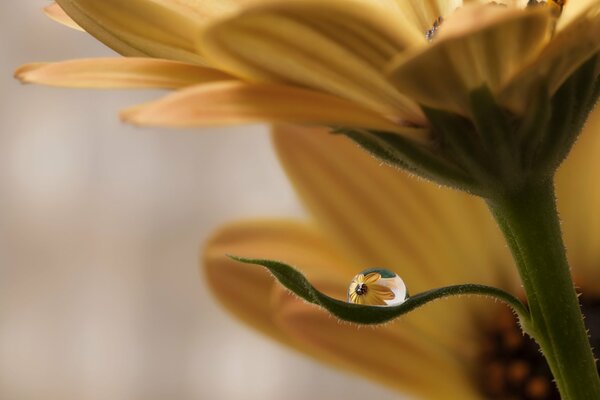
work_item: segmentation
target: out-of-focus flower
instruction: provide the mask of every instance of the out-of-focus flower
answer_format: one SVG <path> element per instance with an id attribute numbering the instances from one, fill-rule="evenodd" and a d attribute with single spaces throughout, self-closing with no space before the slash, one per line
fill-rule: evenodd
<path id="1" fill-rule="evenodd" d="M 244 322 L 274 339 L 309 355 L 322 362 L 356 373 L 424 399 L 498 399 L 503 398 L 558 399 L 547 367 L 536 345 L 522 335 L 508 309 L 489 301 L 467 297 L 434 303 L 391 323 L 375 328 L 360 328 L 338 322 L 321 309 L 297 299 L 280 286 L 266 271 L 232 261 L 223 254 L 234 254 L 251 258 L 281 259 L 297 266 L 317 288 L 338 299 L 346 296 L 348 278 L 370 265 L 384 266 L 400 274 L 411 291 L 419 292 L 433 287 L 468 282 L 488 284 L 519 294 L 521 287 L 509 254 L 483 203 L 472 197 L 415 180 L 381 165 L 341 138 L 316 129 L 309 133 L 296 128 L 278 127 L 274 133 L 274 143 L 288 174 L 312 215 L 314 223 L 274 220 L 259 220 L 234 223 L 218 231 L 205 248 L 204 267 L 208 283 L 224 306 Z M 592 335 L 598 335 L 600 316 L 600 271 L 597 264 L 600 257 L 600 220 L 589 218 L 600 203 L 600 189 L 595 182 L 600 148 L 600 112 L 596 112 L 570 158 L 559 172 L 557 187 L 565 237 L 575 280 L 583 289 L 582 304 Z M 600 338 L 592 336 L 592 346 L 599 348 Z"/>
<path id="2" fill-rule="evenodd" d="M 535 1 L 518 0 L 497 2 L 449 0 L 294 0 L 288 1 L 242 0 L 174 1 L 60 0 L 46 10 L 52 18 L 71 27 L 81 27 L 124 56 L 145 59 L 85 60 L 65 63 L 28 65 L 16 74 L 22 81 L 68 86 L 141 87 L 186 88 L 155 102 L 130 109 L 123 113 L 124 119 L 139 124 L 177 126 L 248 123 L 260 120 L 364 128 L 395 132 L 421 143 L 431 140 L 428 124 L 418 105 L 469 115 L 468 96 L 471 91 L 486 85 L 500 103 L 517 114 L 524 114 L 536 87 L 544 83 L 551 96 L 573 72 L 600 49 L 600 2 L 596 0 L 575 0 L 567 2 L 550 1 L 550 6 L 532 7 Z"/>

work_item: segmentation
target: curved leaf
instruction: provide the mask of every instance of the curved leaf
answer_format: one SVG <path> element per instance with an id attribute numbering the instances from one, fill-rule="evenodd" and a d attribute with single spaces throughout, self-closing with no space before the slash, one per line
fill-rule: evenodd
<path id="1" fill-rule="evenodd" d="M 319 291 L 299 272 L 290 266 L 277 261 L 260 259 L 252 259 L 228 256 L 232 259 L 243 263 L 263 266 L 269 270 L 279 282 L 298 296 L 309 302 L 322 307 L 338 318 L 342 320 L 359 324 L 382 324 L 414 310 L 432 301 L 446 297 L 465 295 L 474 295 L 490 297 L 503 302 L 512 308 L 519 317 L 522 323 L 529 319 L 529 312 L 521 302 L 511 294 L 497 288 L 483 285 L 471 284 L 456 285 L 429 290 L 410 297 L 402 304 L 395 306 L 373 306 L 353 304 L 330 297 Z"/>

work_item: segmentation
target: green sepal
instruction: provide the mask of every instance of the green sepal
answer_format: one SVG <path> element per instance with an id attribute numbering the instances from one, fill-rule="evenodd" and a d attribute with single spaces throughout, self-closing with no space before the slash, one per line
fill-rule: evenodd
<path id="1" fill-rule="evenodd" d="M 525 173 L 532 170 L 534 164 L 539 157 L 540 148 L 549 129 L 552 108 L 548 85 L 544 82 L 540 82 L 539 86 L 535 89 L 531 99 L 529 111 L 520 122 L 515 136 L 517 141 L 520 142 L 520 150 L 519 162 L 521 166 L 521 170 Z M 543 176 L 546 173 L 543 171 L 537 175 Z"/>
<path id="2" fill-rule="evenodd" d="M 479 138 L 479 134 L 475 126 L 472 121 L 460 115 L 442 110 L 430 108 L 422 106 L 422 109 L 433 129 L 439 141 L 442 153 L 446 154 L 449 159 L 453 160 L 454 164 L 459 166 L 476 182 L 476 186 L 481 189 L 479 191 L 480 195 L 483 189 L 497 186 L 497 180 L 492 171 L 493 164 L 490 159 L 486 156 L 484 147 Z M 487 193 L 483 193 L 482 196 L 486 197 Z"/>
<path id="3" fill-rule="evenodd" d="M 474 295 L 490 297 L 501 301 L 510 306 L 519 317 L 522 323 L 526 323 L 529 319 L 529 313 L 525 306 L 516 298 L 510 294 L 500 289 L 483 285 L 470 284 L 456 285 L 434 289 L 409 297 L 404 303 L 394 306 L 373 306 L 353 304 L 330 297 L 316 289 L 302 274 L 292 267 L 281 262 L 262 259 L 252 259 L 229 256 L 233 260 L 248 264 L 259 265 L 267 268 L 280 283 L 299 297 L 313 304 L 320 306 L 339 319 L 358 324 L 372 325 L 385 323 L 410 312 L 433 301 L 452 296 Z"/>
<path id="4" fill-rule="evenodd" d="M 552 98 L 551 103 L 552 114 L 545 140 L 541 148 L 538 169 L 548 171 L 548 177 L 553 174 L 567 156 L 583 128 L 587 119 L 598 99 L 596 71 L 598 56 L 592 58 L 585 63 L 565 81 Z"/>
<path id="5" fill-rule="evenodd" d="M 474 194 L 479 194 L 476 183 L 467 173 L 454 164 L 435 152 L 435 147 L 428 148 L 398 134 L 379 131 L 338 128 L 332 131 L 332 133 L 345 135 L 377 158 L 386 163 L 405 170 L 413 174 L 440 184 Z"/>
<path id="6" fill-rule="evenodd" d="M 496 102 L 495 97 L 487 86 L 483 86 L 478 89 L 471 91 L 469 95 L 469 106 L 475 130 L 481 139 L 483 149 L 479 152 L 484 154 L 486 159 L 489 163 L 488 167 L 504 182 L 508 185 L 518 185 L 520 182 L 513 182 L 524 174 L 521 172 L 517 155 L 519 151 L 514 132 L 515 128 L 515 117 Z"/>

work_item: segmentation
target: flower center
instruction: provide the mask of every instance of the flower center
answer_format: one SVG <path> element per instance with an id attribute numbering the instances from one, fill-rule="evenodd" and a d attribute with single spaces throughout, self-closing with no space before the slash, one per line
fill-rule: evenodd
<path id="1" fill-rule="evenodd" d="M 367 293 L 368 292 L 368 288 L 365 284 L 361 283 L 360 283 L 356 286 L 355 290 L 356 294 L 361 295 L 363 295 Z"/>
<path id="2" fill-rule="evenodd" d="M 548 364 L 540 353 L 539 346 L 528 336 L 523 336 L 514 315 L 504 308 L 494 321 L 494 325 L 488 329 L 483 340 L 479 357 L 479 368 L 475 373 L 481 389 L 486 399 L 506 399 L 515 398 L 527 400 L 561 400 L 555 385 Z M 591 298 L 583 296 L 580 298 L 585 318 L 586 327 L 590 330 L 590 340 L 593 348 L 600 349 L 600 297 Z"/>

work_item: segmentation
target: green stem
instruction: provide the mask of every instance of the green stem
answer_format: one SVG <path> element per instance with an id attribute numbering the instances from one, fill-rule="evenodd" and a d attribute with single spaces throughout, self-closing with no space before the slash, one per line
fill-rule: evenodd
<path id="1" fill-rule="evenodd" d="M 562 398 L 566 400 L 600 399 L 600 381 L 584 324 L 578 300 L 571 277 L 563 243 L 556 206 L 552 178 L 542 184 L 528 185 L 512 193 L 499 195 L 487 202 L 497 220 L 511 248 L 525 288 L 531 314 L 531 320 L 525 328 L 539 344 L 550 366 Z"/>

